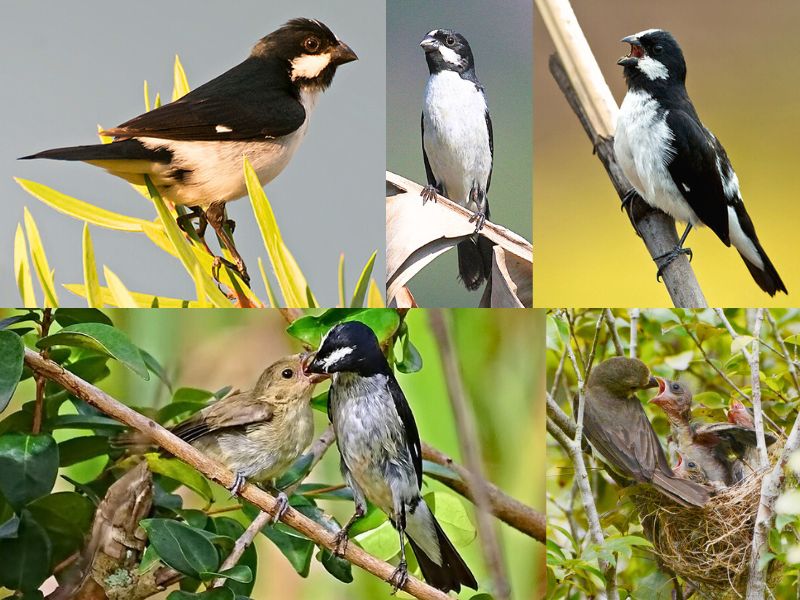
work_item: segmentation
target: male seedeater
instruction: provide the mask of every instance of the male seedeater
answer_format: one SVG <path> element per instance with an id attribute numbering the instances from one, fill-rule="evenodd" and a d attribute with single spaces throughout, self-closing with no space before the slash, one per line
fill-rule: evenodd
<path id="1" fill-rule="evenodd" d="M 210 457 L 222 463 L 236 474 L 236 480 L 230 490 L 235 496 L 247 482 L 270 484 L 293 464 L 313 440 L 313 416 L 310 402 L 314 386 L 326 377 L 304 371 L 304 362 L 309 356 L 299 354 L 286 357 L 275 362 L 263 372 L 252 390 L 234 393 L 211 404 L 188 419 L 171 428 L 171 432 Z M 285 511 L 289 499 L 280 491 L 277 518 Z"/>
<path id="2" fill-rule="evenodd" d="M 753 224 L 744 206 L 737 177 L 722 145 L 702 123 L 686 91 L 686 64 L 681 49 L 669 31 L 650 29 L 622 39 L 631 46 L 630 53 L 617 62 L 623 66 L 628 91 L 620 108 L 614 142 L 617 161 L 636 192 L 648 204 L 688 225 L 675 249 L 655 259 L 660 271 L 680 254 L 692 254 L 683 244 L 692 226 L 708 225 L 727 247 L 732 245 L 737 249 L 756 283 L 771 296 L 787 289 L 758 239 Z"/>
<path id="3" fill-rule="evenodd" d="M 474 212 L 470 222 L 475 221 L 475 235 L 459 243 L 457 247 L 460 279 L 468 290 L 474 290 L 490 278 L 493 243 L 477 234 L 489 216 L 488 194 L 493 166 L 493 131 L 484 88 L 477 79 L 473 55 L 469 44 L 463 35 L 446 28 L 430 31 L 420 44 L 424 51 L 430 74 L 426 87 L 422 115 L 422 147 L 428 185 L 422 192 L 423 202 L 435 198 L 438 193 Z"/>
<path id="4" fill-rule="evenodd" d="M 176 204 L 189 207 L 200 220 L 199 236 L 203 236 L 206 221 L 214 228 L 224 246 L 230 251 L 243 278 L 249 280 L 244 264 L 224 226 L 226 221 L 225 204 L 246 194 L 242 157 L 248 158 L 263 185 L 270 182 L 286 167 L 306 133 L 309 116 L 322 92 L 330 86 L 338 66 L 356 60 L 356 54 L 325 25 L 314 19 L 297 18 L 258 41 L 245 61 L 175 101 L 138 116 L 103 133 L 115 137 L 112 143 L 52 149 L 25 157 L 87 162 L 100 167 L 132 183 L 143 184 L 147 175 L 163 197 Z"/>
<path id="5" fill-rule="evenodd" d="M 386 513 L 399 533 L 401 561 L 389 580 L 395 589 L 402 588 L 408 577 L 405 549 L 406 535 L 426 582 L 439 589 L 459 591 L 462 584 L 477 590 L 475 578 L 442 529 L 420 494 L 422 479 L 422 464 L 419 434 L 409 405 L 371 329 L 362 323 L 354 321 L 337 324 L 325 336 L 316 355 L 306 368 L 310 373 L 331 374 L 332 383 L 329 395 L 328 414 L 336 434 L 343 476 L 353 493 L 356 506 L 355 514 L 337 536 L 337 551 L 346 549 L 348 530 L 355 521 L 366 513 L 367 499 Z"/>

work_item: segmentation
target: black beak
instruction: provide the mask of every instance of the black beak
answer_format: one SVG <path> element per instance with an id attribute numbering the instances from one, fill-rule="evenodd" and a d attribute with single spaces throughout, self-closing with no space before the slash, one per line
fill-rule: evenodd
<path id="1" fill-rule="evenodd" d="M 427 36 L 419 44 L 423 49 L 426 53 L 434 50 L 438 47 L 439 43 L 435 38 L 431 36 Z"/>
<path id="2" fill-rule="evenodd" d="M 350 62 L 358 60 L 358 57 L 352 49 L 348 45 L 341 41 L 340 40 L 331 52 L 332 62 L 337 65 L 341 65 Z"/>
<path id="3" fill-rule="evenodd" d="M 309 376 L 313 374 L 327 374 L 327 370 L 323 364 L 317 358 L 316 354 L 307 357 L 310 358 L 303 363 L 303 371 L 305 375 Z"/>
<path id="4" fill-rule="evenodd" d="M 650 376 L 648 383 L 645 387 L 645 389 L 660 387 L 659 382 L 657 378 L 653 376 Z"/>
<path id="5" fill-rule="evenodd" d="M 628 55 L 620 58 L 617 62 L 618 65 L 625 66 L 631 66 L 636 64 L 640 58 L 644 56 L 644 51 L 641 43 L 635 35 L 631 35 L 621 39 L 620 42 L 630 44 L 631 50 Z"/>

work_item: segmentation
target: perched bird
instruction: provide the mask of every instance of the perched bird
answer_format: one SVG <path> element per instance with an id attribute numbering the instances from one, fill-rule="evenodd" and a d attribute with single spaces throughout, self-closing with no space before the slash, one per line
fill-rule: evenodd
<path id="1" fill-rule="evenodd" d="M 620 166 L 634 188 L 626 199 L 631 199 L 634 191 L 650 205 L 687 224 L 678 246 L 670 252 L 656 258 L 660 274 L 664 267 L 682 253 L 691 256 L 691 250 L 682 247 L 692 226 L 708 225 L 726 246 L 734 245 L 757 284 L 771 296 L 788 290 L 762 247 L 742 200 L 737 177 L 722 145 L 701 122 L 685 88 L 686 66 L 681 48 L 670 33 L 659 29 L 651 29 L 623 38 L 631 47 L 629 55 L 619 59 L 618 64 L 623 66 L 628 90 L 620 108 L 614 142 L 614 150 Z"/>
<path id="2" fill-rule="evenodd" d="M 318 20 L 300 18 L 292 20 L 260 40 L 245 61 L 175 101 L 138 116 L 103 133 L 115 137 L 112 143 L 52 149 L 25 157 L 89 162 L 135 184 L 144 184 L 147 175 L 161 195 L 176 204 L 189 207 L 200 220 L 199 236 L 203 236 L 206 222 L 212 226 L 233 257 L 244 280 L 248 279 L 244 264 L 225 228 L 225 203 L 246 194 L 242 158 L 247 156 L 262 184 L 272 181 L 289 162 L 306 132 L 309 116 L 321 92 L 329 87 L 338 66 L 357 59 L 357 55 Z"/>
<path id="3" fill-rule="evenodd" d="M 493 138 L 492 125 L 484 89 L 476 77 L 473 55 L 467 40 L 460 34 L 448 29 L 430 31 L 420 44 L 424 51 L 430 74 L 425 91 L 421 123 L 423 156 L 428 185 L 422 192 L 423 202 L 435 198 L 438 193 L 474 212 L 469 222 L 475 222 L 475 235 L 459 243 L 457 247 L 460 278 L 467 289 L 474 290 L 490 278 L 493 243 L 477 234 L 489 216 L 488 194 L 493 166 Z"/>
<path id="4" fill-rule="evenodd" d="M 678 460 L 673 469 L 674 474 L 680 478 L 690 480 L 702 484 L 707 485 L 710 483 L 704 471 L 694 462 L 690 460 L 685 461 L 679 452 L 677 455 Z"/>
<path id="5" fill-rule="evenodd" d="M 657 378 L 660 393 L 649 401 L 659 406 L 665 413 L 670 424 L 672 434 L 680 454 L 697 465 L 704 473 L 710 484 L 716 487 L 732 485 L 743 478 L 746 466 L 740 462 L 756 445 L 756 436 L 753 428 L 729 423 L 698 424 L 693 422 L 691 414 L 692 402 L 692 392 L 685 383 Z M 767 444 L 775 443 L 775 437 L 767 433 Z"/>
<path id="6" fill-rule="evenodd" d="M 709 499 L 709 491 L 704 487 L 675 476 L 669 465 L 657 435 L 653 429 L 635 392 L 658 385 L 656 379 L 651 376 L 646 365 L 637 359 L 614 357 L 599 364 L 592 369 L 585 387 L 585 403 L 583 419 L 583 432 L 601 460 L 620 475 L 638 482 L 651 484 L 661 492 L 675 501 L 686 506 L 702 506 Z"/>
<path id="7" fill-rule="evenodd" d="M 402 588 L 408 577 L 405 553 L 405 541 L 407 537 L 425 579 L 431 585 L 443 591 L 459 591 L 462 584 L 477 590 L 477 583 L 469 568 L 453 546 L 420 494 L 422 479 L 422 464 L 419 434 L 411 409 L 371 329 L 360 322 L 352 321 L 336 325 L 327 333 L 307 370 L 313 373 L 331 374 L 332 383 L 329 395 L 328 414 L 334 429 L 340 454 L 343 477 L 352 490 L 356 506 L 355 513 L 337 536 L 337 552 L 343 552 L 347 545 L 349 529 L 356 520 L 365 514 L 368 500 L 386 513 L 399 534 L 401 561 L 389 580 L 395 589 Z"/>
<path id="8" fill-rule="evenodd" d="M 292 355 L 276 361 L 263 372 L 252 390 L 234 393 L 213 403 L 170 429 L 174 434 L 232 470 L 237 475 L 230 492 L 236 496 L 247 481 L 269 484 L 291 466 L 311 443 L 313 436 L 313 417 L 310 402 L 313 388 L 324 376 L 306 373 L 303 366 L 308 355 Z M 288 498 L 280 491 L 278 518 L 288 505 Z"/>

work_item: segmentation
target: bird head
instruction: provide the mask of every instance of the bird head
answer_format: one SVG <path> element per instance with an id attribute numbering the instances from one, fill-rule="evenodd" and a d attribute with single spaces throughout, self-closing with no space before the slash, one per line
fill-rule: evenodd
<path id="1" fill-rule="evenodd" d="M 474 68 L 474 60 L 470 46 L 464 36 L 450 29 L 437 29 L 429 32 L 420 44 L 425 53 L 430 72 L 434 73 L 447 70 L 461 73 L 470 69 Z"/>
<path id="2" fill-rule="evenodd" d="M 669 416 L 686 417 L 691 413 L 692 394 L 687 385 L 681 382 L 668 380 L 660 377 L 656 377 L 659 393 L 648 402 L 659 406 Z"/>
<path id="3" fill-rule="evenodd" d="M 620 41 L 631 45 L 629 54 L 619 59 L 617 63 L 625 68 L 625 74 L 629 84 L 634 81 L 647 81 L 651 82 L 676 80 L 681 82 L 685 81 L 686 67 L 682 51 L 676 40 L 669 32 L 658 29 L 650 29 L 624 38 Z"/>
<path id="4" fill-rule="evenodd" d="M 657 380 L 651 376 L 648 368 L 641 360 L 622 357 L 613 357 L 602 362 L 592 369 L 588 382 L 589 387 L 598 386 L 603 387 L 616 395 L 627 397 L 639 390 L 658 386 Z"/>
<path id="5" fill-rule="evenodd" d="M 336 324 L 324 337 L 316 354 L 308 363 L 305 368 L 307 373 L 333 374 L 343 372 L 351 372 L 366 376 L 387 372 L 389 368 L 386 359 L 381 351 L 377 338 L 371 328 L 357 320 Z"/>
<path id="6" fill-rule="evenodd" d="M 742 402 L 735 400 L 731 400 L 727 416 L 728 422 L 739 425 L 752 427 L 754 426 L 753 417 Z"/>
<path id="7" fill-rule="evenodd" d="M 349 46 L 337 38 L 330 29 L 317 19 L 297 18 L 289 21 L 280 28 L 260 40 L 253 49 L 252 56 L 268 59 L 277 59 L 286 63 L 290 79 L 301 87 L 327 88 L 331 83 L 337 67 L 346 63 L 357 60 L 357 56 Z"/>
<path id="8" fill-rule="evenodd" d="M 273 404 L 289 403 L 293 401 L 310 401 L 311 393 L 315 385 L 326 379 L 326 375 L 307 373 L 304 368 L 304 361 L 308 359 L 306 354 L 295 354 L 281 359 L 270 365 L 261 375 L 255 387 L 258 393 Z"/>

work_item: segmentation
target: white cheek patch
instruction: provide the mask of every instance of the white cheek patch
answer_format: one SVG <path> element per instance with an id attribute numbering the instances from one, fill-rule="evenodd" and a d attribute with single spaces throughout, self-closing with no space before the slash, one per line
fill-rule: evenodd
<path id="1" fill-rule="evenodd" d="M 640 32 L 634 35 L 633 37 L 640 38 L 647 35 L 655 33 L 661 32 L 664 30 L 652 28 L 654 29 L 648 29 Z"/>
<path id="2" fill-rule="evenodd" d="M 337 349 L 334 351 L 322 361 L 322 367 L 326 370 L 346 356 L 350 354 L 354 351 L 354 347 L 343 347 Z"/>
<path id="3" fill-rule="evenodd" d="M 453 50 L 442 45 L 439 46 L 439 51 L 445 61 L 450 64 L 457 65 L 461 64 L 461 57 Z"/>
<path id="4" fill-rule="evenodd" d="M 641 71 L 652 81 L 658 79 L 667 79 L 669 73 L 667 67 L 662 63 L 649 56 L 642 57 L 644 58 L 639 59 L 636 66 Z"/>
<path id="5" fill-rule="evenodd" d="M 331 57 L 330 53 L 323 53 L 316 55 L 303 55 L 291 61 L 292 68 L 291 73 L 291 78 L 293 81 L 299 78 L 304 78 L 313 79 L 319 76 L 322 71 L 330 65 Z"/>

